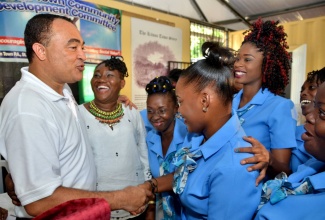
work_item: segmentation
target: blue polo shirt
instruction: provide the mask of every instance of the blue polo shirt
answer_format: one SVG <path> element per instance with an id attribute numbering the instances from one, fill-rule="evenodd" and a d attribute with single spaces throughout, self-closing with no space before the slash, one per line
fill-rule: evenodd
<path id="1" fill-rule="evenodd" d="M 268 150 L 272 149 L 291 148 L 296 147 L 295 131 L 297 122 L 297 114 L 293 102 L 290 100 L 274 94 L 267 89 L 260 89 L 250 102 L 241 108 L 238 109 L 243 90 L 242 90 L 233 98 L 233 108 L 236 110 L 246 134 L 253 137 L 263 144 Z M 242 116 L 239 115 L 243 112 Z"/>
<path id="2" fill-rule="evenodd" d="M 266 204 L 260 209 L 255 218 L 255 220 L 259 220 L 263 219 L 274 220 L 302 219 L 323 220 L 325 219 L 325 213 L 324 209 L 325 199 L 325 163 L 312 158 L 302 165 L 298 167 L 298 171 L 292 174 L 288 177 L 288 182 L 292 182 L 294 188 L 306 179 L 304 178 L 308 177 L 315 190 L 313 194 L 297 195 L 290 195 L 286 198 L 279 202 L 273 205 L 269 203 Z"/>
<path id="3" fill-rule="evenodd" d="M 187 128 L 183 121 L 177 118 L 175 120 L 175 125 L 173 135 L 173 139 L 171 142 L 167 152 L 164 157 L 162 150 L 161 137 L 159 133 L 153 128 L 149 131 L 146 138 L 147 146 L 148 146 L 149 164 L 153 177 L 157 177 L 161 176 L 160 173 L 160 166 L 163 161 L 166 161 L 169 166 L 168 169 L 169 173 L 174 172 L 175 168 L 171 161 L 172 161 L 174 153 L 183 146 L 184 139 L 187 133 Z M 181 205 L 179 200 L 177 196 L 172 192 L 167 192 L 161 193 L 162 197 L 172 196 L 174 199 L 170 200 L 171 204 L 174 208 L 175 214 L 175 219 L 181 219 Z M 168 159 L 170 161 L 169 164 Z"/>
<path id="4" fill-rule="evenodd" d="M 234 152 L 234 148 L 251 146 L 241 138 L 246 135 L 240 124 L 236 113 L 234 113 L 228 122 L 203 144 L 201 145 L 203 139 L 203 135 L 193 137 L 186 147 L 191 147 L 191 151 L 201 148 L 203 157 L 197 160 L 197 167 L 193 172 L 189 173 L 187 181 L 184 190 L 180 195 L 184 213 L 183 214 L 186 219 L 210 219 L 208 220 L 219 219 L 235 220 L 242 219 L 252 219 L 260 200 L 261 190 L 261 185 L 255 187 L 255 180 L 259 174 L 257 171 L 249 172 L 246 169 L 249 165 L 241 165 L 239 161 L 250 156 L 247 152 L 239 154 Z"/>

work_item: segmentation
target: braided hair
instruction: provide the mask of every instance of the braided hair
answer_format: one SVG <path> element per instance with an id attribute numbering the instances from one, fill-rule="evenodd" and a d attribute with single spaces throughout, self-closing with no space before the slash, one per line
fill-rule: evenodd
<path id="1" fill-rule="evenodd" d="M 122 79 L 129 76 L 127 70 L 126 64 L 123 61 L 123 57 L 121 56 L 111 56 L 111 58 L 103 61 L 96 65 L 95 70 L 102 64 L 105 64 L 105 67 L 108 67 L 110 71 L 117 70 L 121 75 L 121 79 Z"/>
<path id="2" fill-rule="evenodd" d="M 202 53 L 205 58 L 196 62 L 183 71 L 180 77 L 185 80 L 185 83 L 193 83 L 195 91 L 199 92 L 209 85 L 213 85 L 216 91 L 223 100 L 225 105 L 226 105 L 232 102 L 234 91 L 234 81 L 232 69 L 234 62 L 234 54 L 231 49 L 220 46 L 220 44 L 216 42 L 205 42 L 202 46 Z"/>
<path id="3" fill-rule="evenodd" d="M 315 81 L 317 85 L 318 85 L 322 84 L 325 80 L 325 67 L 320 70 L 312 71 L 307 74 L 307 78 L 306 81 L 310 83 L 313 83 Z"/>
<path id="4" fill-rule="evenodd" d="M 175 103 L 177 103 L 177 97 L 176 99 L 175 89 L 173 86 L 171 81 L 168 77 L 164 76 L 158 76 L 160 77 L 156 77 L 152 80 L 146 85 L 146 91 L 148 95 L 149 96 L 155 94 L 163 94 L 170 95 Z"/>
<path id="5" fill-rule="evenodd" d="M 285 88 L 289 82 L 289 74 L 291 67 L 291 57 L 287 50 L 289 48 L 286 41 L 287 34 L 284 31 L 283 25 L 278 27 L 279 21 L 265 21 L 264 23 L 260 17 L 256 22 L 253 23 L 251 28 L 243 33 L 245 36 L 242 45 L 249 42 L 256 46 L 263 54 L 262 71 L 263 75 L 262 82 L 262 89 L 268 88 L 272 93 L 277 94 L 283 94 Z"/>

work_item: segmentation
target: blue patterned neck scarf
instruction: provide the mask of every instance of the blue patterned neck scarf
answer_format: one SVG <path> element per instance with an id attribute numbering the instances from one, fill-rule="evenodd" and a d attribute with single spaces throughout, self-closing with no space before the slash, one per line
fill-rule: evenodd
<path id="1" fill-rule="evenodd" d="M 178 194 L 182 193 L 185 187 L 189 173 L 194 171 L 194 170 L 197 166 L 196 160 L 202 157 L 202 153 L 200 149 L 197 150 L 193 152 L 189 152 L 191 148 L 182 148 L 176 152 L 174 159 L 174 163 L 173 163 L 176 167 L 176 169 L 174 175 L 173 191 Z"/>
<path id="2" fill-rule="evenodd" d="M 255 106 L 255 105 L 252 104 L 250 105 L 249 106 L 242 110 L 237 110 L 237 114 L 240 121 L 241 126 L 244 122 L 245 120 L 245 119 L 241 117 L 245 114 Z"/>
<path id="3" fill-rule="evenodd" d="M 161 199 L 162 199 L 162 205 L 164 217 L 163 219 L 166 220 L 171 220 L 176 219 L 174 205 L 174 199 L 172 196 L 168 195 L 164 195 Z M 160 176 L 165 175 L 170 173 L 170 164 L 171 164 L 175 154 L 175 152 L 171 153 L 165 158 L 165 161 L 162 157 L 158 156 L 158 158 L 160 166 Z"/>
<path id="4" fill-rule="evenodd" d="M 293 188 L 291 183 L 289 182 L 288 182 L 286 173 L 282 172 L 276 176 L 274 180 L 270 180 L 265 183 L 262 188 L 262 194 L 260 203 L 258 207 L 258 210 L 264 206 L 269 200 L 271 204 L 274 204 L 284 199 L 289 195 L 299 195 L 313 193 L 314 190 L 312 185 L 310 182 L 309 178 L 306 178 L 298 187 L 294 188 Z"/>

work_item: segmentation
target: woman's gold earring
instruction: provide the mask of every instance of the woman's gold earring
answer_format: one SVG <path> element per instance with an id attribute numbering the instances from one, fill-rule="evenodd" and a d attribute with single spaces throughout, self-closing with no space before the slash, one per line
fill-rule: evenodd
<path id="1" fill-rule="evenodd" d="M 207 112 L 208 110 L 208 108 L 207 107 L 203 107 L 202 111 L 203 109 L 203 112 Z"/>

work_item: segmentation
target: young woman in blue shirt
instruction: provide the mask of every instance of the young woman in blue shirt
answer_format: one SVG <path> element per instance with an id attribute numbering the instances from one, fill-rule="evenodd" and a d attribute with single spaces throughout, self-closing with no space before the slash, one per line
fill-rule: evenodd
<path id="1" fill-rule="evenodd" d="M 262 143 L 269 152 L 269 161 L 263 161 L 269 163 L 267 171 L 268 177 L 273 177 L 284 170 L 288 175 L 291 171 L 290 164 L 291 149 L 296 147 L 295 131 L 297 122 L 296 119 L 296 113 L 293 102 L 291 100 L 281 97 L 287 84 L 288 84 L 291 59 L 287 51 L 286 36 L 282 26 L 278 26 L 278 22 L 270 21 L 263 21 L 259 18 L 247 32 L 234 64 L 234 72 L 237 83 L 243 84 L 243 89 L 234 97 L 233 106 L 236 110 L 242 125 L 247 135 L 252 136 Z M 259 153 L 263 153 L 263 149 L 259 148 L 249 148 L 237 150 L 241 152 L 250 152 L 255 154 L 255 158 L 245 159 L 241 163 L 255 163 Z M 258 164 L 250 167 L 256 169 Z"/>
<path id="2" fill-rule="evenodd" d="M 283 176 L 284 178 L 276 180 L 271 180 L 266 183 L 265 189 L 263 188 L 266 194 L 269 194 L 269 200 L 265 201 L 263 206 L 258 212 L 255 219 L 258 220 L 267 219 L 271 220 L 300 219 L 306 219 L 321 220 L 325 219 L 324 206 L 325 202 L 325 147 L 325 85 L 324 83 L 319 86 L 315 99 L 315 109 L 306 116 L 305 132 L 302 137 L 306 151 L 314 157 L 298 167 L 297 171 L 293 173 L 287 178 Z"/>
<path id="3" fill-rule="evenodd" d="M 172 163 L 175 153 L 182 145 L 187 132 L 186 127 L 182 120 L 176 117 L 178 110 L 177 100 L 174 87 L 170 79 L 164 75 L 153 79 L 146 86 L 146 91 L 148 95 L 147 100 L 147 113 L 146 117 L 152 126 L 152 129 L 148 131 L 146 138 L 148 148 L 149 160 L 149 164 L 152 175 L 156 178 L 174 172 L 175 167 Z M 157 195 L 156 202 L 156 219 L 173 220 L 180 219 L 181 204 L 175 195 L 172 190 Z M 151 217 L 154 212 L 152 212 Z"/>
<path id="4" fill-rule="evenodd" d="M 319 85 L 325 81 L 325 66 L 323 69 L 314 71 L 308 73 L 307 78 L 301 88 L 300 95 L 300 99 L 302 115 L 305 116 L 312 112 L 314 109 L 314 99 L 318 89 Z M 296 135 L 297 147 L 292 150 L 291 161 L 290 165 L 292 172 L 296 172 L 298 167 L 298 166 L 302 164 L 312 157 L 304 148 L 304 142 L 301 137 L 304 132 L 305 134 L 304 124 L 297 126 L 296 131 Z"/>
<path id="5" fill-rule="evenodd" d="M 248 154 L 235 154 L 234 148 L 252 146 L 243 140 L 245 133 L 236 114 L 232 109 L 232 102 L 234 87 L 233 74 L 231 68 L 233 61 L 233 55 L 228 49 L 220 47 L 217 43 L 205 42 L 202 47 L 205 59 L 198 61 L 183 71 L 176 85 L 176 90 L 179 106 L 179 110 L 190 133 L 184 142 L 183 148 L 176 152 L 174 163 L 176 167 L 174 178 L 173 190 L 179 195 L 183 208 L 182 212 L 184 219 L 251 219 L 258 205 L 261 191 L 260 185 L 256 187 L 254 183 L 259 174 L 257 171 L 247 172 L 248 165 L 242 165 L 238 162 L 248 156 Z M 194 137 L 192 133 L 198 134 Z"/>

